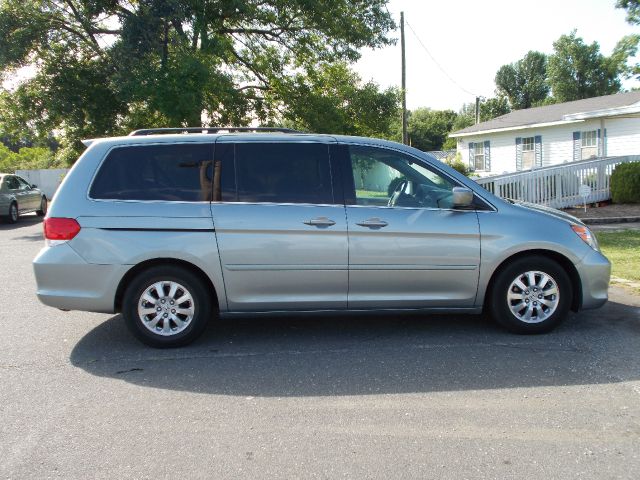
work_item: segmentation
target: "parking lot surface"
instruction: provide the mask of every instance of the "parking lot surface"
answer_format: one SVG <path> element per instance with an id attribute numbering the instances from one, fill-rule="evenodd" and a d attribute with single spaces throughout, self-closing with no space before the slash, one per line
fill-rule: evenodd
<path id="1" fill-rule="evenodd" d="M 29 215 L 16 225 L 0 224 L 0 468 L 0 478 L 384 478 L 547 478 L 638 478 L 640 459 L 640 300 L 620 289 L 611 289 L 611 300 L 603 309 L 575 314 L 553 334 L 515 337 L 480 316 L 388 316 L 333 318 L 306 317 L 224 321 L 212 324 L 202 339 L 187 348 L 160 351 L 143 346 L 129 335 L 120 316 L 56 311 L 37 302 L 31 261 L 43 244 L 40 220 Z"/>

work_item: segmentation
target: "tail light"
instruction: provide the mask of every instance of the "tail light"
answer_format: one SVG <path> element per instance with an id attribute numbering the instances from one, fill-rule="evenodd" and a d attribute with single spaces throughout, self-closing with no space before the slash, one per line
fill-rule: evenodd
<path id="1" fill-rule="evenodd" d="M 56 243 L 61 242 L 68 241 L 74 238 L 80 231 L 81 227 L 75 219 L 69 218 L 45 218 L 43 223 L 44 227 L 44 236 L 47 241 L 56 241 Z"/>

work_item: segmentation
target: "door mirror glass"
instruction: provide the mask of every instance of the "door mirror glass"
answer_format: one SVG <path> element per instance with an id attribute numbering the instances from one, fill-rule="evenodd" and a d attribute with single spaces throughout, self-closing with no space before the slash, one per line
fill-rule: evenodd
<path id="1" fill-rule="evenodd" d="M 468 208 L 472 206 L 473 202 L 473 193 L 470 189 L 463 187 L 453 187 L 452 194 L 453 192 L 453 202 L 454 208 Z"/>

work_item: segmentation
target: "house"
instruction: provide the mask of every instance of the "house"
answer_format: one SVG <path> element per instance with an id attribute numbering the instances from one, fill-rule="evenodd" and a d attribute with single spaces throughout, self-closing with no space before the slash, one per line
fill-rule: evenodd
<path id="1" fill-rule="evenodd" d="M 449 135 L 457 140 L 457 150 L 479 176 L 486 176 L 527 170 L 574 161 L 611 156 L 640 155 L 640 91 L 628 92 L 515 111 L 488 121 L 479 123 Z"/>

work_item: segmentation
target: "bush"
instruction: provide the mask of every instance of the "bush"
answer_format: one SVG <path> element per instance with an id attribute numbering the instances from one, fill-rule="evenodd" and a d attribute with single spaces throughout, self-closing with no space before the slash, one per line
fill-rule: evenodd
<path id="1" fill-rule="evenodd" d="M 55 167 L 56 164 L 53 152 L 47 148 L 39 147 L 22 147 L 17 153 L 10 150 L 0 142 L 0 172 L 5 173 L 13 173 L 17 170 L 22 169 L 46 169 Z"/>
<path id="2" fill-rule="evenodd" d="M 617 165 L 611 176 L 610 184 L 612 199 L 614 203 L 640 203 L 640 162 L 633 162 Z"/>
<path id="3" fill-rule="evenodd" d="M 455 156 L 447 158 L 444 163 L 466 176 L 470 176 L 470 171 L 469 167 L 462 159 L 461 153 L 457 152 Z"/>

